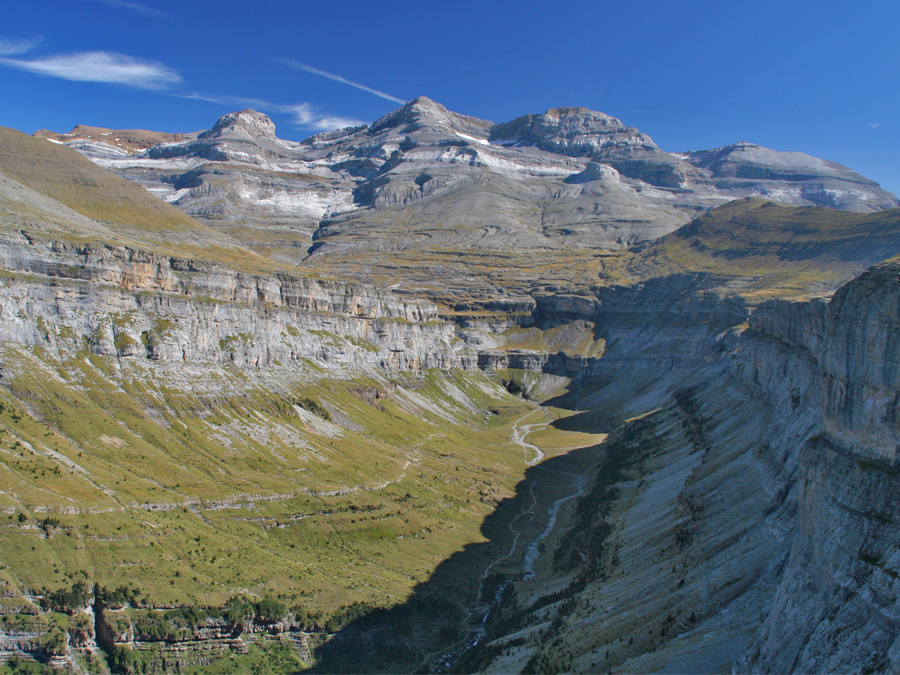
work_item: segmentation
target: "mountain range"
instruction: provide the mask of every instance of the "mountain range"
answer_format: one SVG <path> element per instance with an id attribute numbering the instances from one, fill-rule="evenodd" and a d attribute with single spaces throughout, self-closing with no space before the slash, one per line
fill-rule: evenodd
<path id="1" fill-rule="evenodd" d="M 454 113 L 422 96 L 370 124 L 293 141 L 280 140 L 269 117 L 249 110 L 224 115 L 208 132 L 176 133 L 77 126 L 70 134 L 0 132 L 0 671 L 97 673 L 386 672 L 900 672 L 900 369 L 900 211 L 896 197 L 843 165 L 743 143 L 712 150 L 665 153 L 645 134 L 603 113 L 564 107 L 498 124 Z"/>
<path id="2" fill-rule="evenodd" d="M 209 131 L 187 134 L 165 134 L 78 127 L 68 134 L 36 133 L 42 137 L 69 145 L 102 166 L 137 183 L 197 219 L 223 230 L 254 228 L 260 232 L 243 234 L 248 244 L 269 250 L 276 245 L 278 255 L 295 262 L 312 253 L 359 248 L 401 250 L 444 246 L 489 250 L 582 247 L 616 249 L 667 234 L 706 210 L 735 199 L 756 196 L 791 205 L 821 206 L 862 213 L 897 207 L 897 198 L 847 167 L 797 152 L 779 152 L 744 142 L 710 150 L 666 153 L 646 134 L 610 116 L 583 108 L 559 108 L 497 124 L 453 112 L 422 96 L 368 125 L 318 134 L 300 143 L 281 140 L 267 115 L 249 110 L 224 115 Z"/>

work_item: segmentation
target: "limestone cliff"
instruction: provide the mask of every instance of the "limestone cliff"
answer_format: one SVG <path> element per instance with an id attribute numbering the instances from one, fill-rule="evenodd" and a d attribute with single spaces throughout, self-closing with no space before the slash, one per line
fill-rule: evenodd
<path id="1" fill-rule="evenodd" d="M 578 406 L 599 415 L 631 419 L 604 444 L 591 485 L 535 568 L 536 576 L 515 582 L 517 594 L 494 610 L 485 640 L 463 654 L 465 666 L 491 670 L 550 670 L 648 672 L 879 672 L 900 670 L 900 565 L 897 530 L 900 513 L 897 443 L 899 262 L 878 265 L 840 289 L 830 301 L 770 302 L 753 311 L 741 333 L 726 328 L 740 324 L 741 307 L 679 294 L 672 284 L 610 292 L 592 317 L 609 343 L 606 353 L 575 381 Z"/>
<path id="2" fill-rule="evenodd" d="M 92 353 L 168 361 L 227 363 L 251 367 L 311 358 L 327 363 L 417 371 L 427 368 L 473 368 L 477 359 L 456 336 L 453 325 L 437 320 L 437 307 L 426 302 L 406 301 L 368 287 L 282 274 L 263 276 L 242 273 L 198 260 L 178 259 L 120 247 L 29 240 L 25 236 L 0 242 L 0 263 L 7 272 L 0 308 L 3 317 L 0 339 L 9 342 L 77 350 L 84 341 Z M 61 332 L 71 338 L 59 344 Z"/>
<path id="3" fill-rule="evenodd" d="M 803 353 L 816 363 L 818 432 L 796 446 L 798 505 L 796 536 L 773 605 L 756 640 L 739 666 L 746 671 L 838 672 L 852 670 L 897 672 L 900 668 L 900 642 L 896 641 L 900 620 L 900 565 L 897 524 L 900 520 L 900 475 L 897 451 L 897 403 L 900 398 L 900 380 L 897 369 L 897 348 L 900 264 L 891 262 L 876 266 L 839 290 L 830 303 L 797 308 L 782 305 L 765 308 L 755 326 Z"/>

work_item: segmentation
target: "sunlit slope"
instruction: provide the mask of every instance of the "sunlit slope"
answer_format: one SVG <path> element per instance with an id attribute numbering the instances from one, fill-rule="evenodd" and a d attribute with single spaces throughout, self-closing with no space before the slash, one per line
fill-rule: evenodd
<path id="1" fill-rule="evenodd" d="M 0 231 L 5 233 L 26 231 L 28 234 L 73 241 L 96 241 L 113 242 L 124 238 L 118 236 L 110 229 L 58 201 L 36 191 L 0 173 Z"/>
<path id="2" fill-rule="evenodd" d="M 481 521 L 512 489 L 526 467 L 521 449 L 508 443 L 511 423 L 531 408 L 480 373 L 434 373 L 393 382 L 378 376 L 341 380 L 318 368 L 237 371 L 202 365 L 170 365 L 80 353 L 62 358 L 47 349 L 2 345 L 5 387 L 0 390 L 0 539 L 7 583 L 17 594 L 40 587 L 63 588 L 84 577 L 110 587 L 128 582 L 155 602 L 220 603 L 234 593 L 272 594 L 327 612 L 354 601 L 382 604 L 400 601 L 444 559 L 470 542 L 483 540 Z"/>
<path id="3" fill-rule="evenodd" d="M 67 234 L 77 241 L 89 241 L 136 246 L 153 252 L 205 259 L 247 269 L 265 269 L 278 266 L 267 259 L 247 250 L 236 240 L 202 224 L 138 186 L 99 167 L 70 148 L 0 126 L 0 172 L 17 183 L 58 203 L 65 208 L 24 193 L 5 180 L 0 187 L 0 203 L 4 204 L 4 230 L 16 225 L 13 216 L 26 217 L 31 213 L 35 222 L 49 222 L 64 226 L 56 234 Z"/>
<path id="4" fill-rule="evenodd" d="M 830 292 L 868 267 L 900 253 L 900 209 L 862 214 L 850 213 L 819 207 L 791 207 L 754 198 L 733 202 L 712 211 L 658 240 L 635 250 L 633 257 L 620 259 L 606 270 L 606 275 L 615 280 L 656 278 L 685 273 L 698 273 L 709 276 L 703 284 L 722 292 L 736 292 L 752 298 L 804 296 Z"/>

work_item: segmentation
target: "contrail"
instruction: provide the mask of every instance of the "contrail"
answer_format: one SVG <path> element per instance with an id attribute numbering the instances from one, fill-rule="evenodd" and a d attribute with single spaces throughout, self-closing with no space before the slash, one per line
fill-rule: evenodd
<path id="1" fill-rule="evenodd" d="M 381 91 L 347 79 L 339 75 L 327 72 L 307 65 L 292 59 L 278 58 L 274 58 L 274 60 L 284 65 L 345 84 L 367 92 L 377 96 L 398 103 L 403 104 L 407 102 L 400 98 L 393 96 Z"/>
<path id="2" fill-rule="evenodd" d="M 138 3 L 125 0 L 97 0 L 98 2 L 112 7 L 126 9 L 151 17 L 170 20 L 172 16 L 166 13 Z"/>

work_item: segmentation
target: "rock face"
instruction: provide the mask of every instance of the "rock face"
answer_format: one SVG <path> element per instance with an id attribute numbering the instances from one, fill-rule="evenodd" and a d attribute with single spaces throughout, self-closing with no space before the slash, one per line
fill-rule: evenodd
<path id="1" fill-rule="evenodd" d="M 859 212 L 876 211 L 898 205 L 895 197 L 846 167 L 798 153 L 779 152 L 748 144 L 680 154 L 663 152 L 647 135 L 611 116 L 581 108 L 560 108 L 498 124 L 454 113 L 422 96 L 367 126 L 315 135 L 300 144 L 279 140 L 268 116 L 248 110 L 223 116 L 211 130 L 134 154 L 101 142 L 81 143 L 81 136 L 58 137 L 105 167 L 136 182 L 195 217 L 238 236 L 256 248 L 287 261 L 302 260 L 311 244 L 315 255 L 451 247 L 485 250 L 584 247 L 619 248 L 669 233 L 698 213 L 736 198 L 757 195 L 794 205 L 819 205 Z"/>
<path id="2" fill-rule="evenodd" d="M 569 517 L 568 530 L 545 555 L 534 580 L 517 583 L 517 605 L 496 608 L 484 645 L 465 654 L 467 667 L 505 671 L 564 667 L 584 673 L 610 669 L 628 672 L 795 672 L 896 671 L 900 665 L 900 556 L 896 523 L 900 520 L 900 480 L 897 415 L 900 386 L 897 357 L 900 262 L 878 265 L 840 289 L 830 301 L 770 302 L 753 311 L 743 332 L 722 329 L 741 324 L 742 304 L 695 297 L 690 283 L 649 285 L 641 289 L 608 289 L 591 318 L 610 346 L 602 357 L 585 365 L 577 394 L 580 407 L 638 417 L 610 440 L 592 486 Z"/>
<path id="3" fill-rule="evenodd" d="M 13 277 L 1 280 L 5 290 L 0 306 L 2 341 L 28 345 L 48 345 L 65 350 L 78 350 L 83 339 L 94 354 L 168 361 L 202 362 L 254 367 L 312 359 L 339 367 L 366 367 L 420 371 L 427 368 L 474 368 L 478 357 L 457 338 L 454 325 L 437 320 L 437 308 L 425 302 L 411 303 L 367 287 L 282 275 L 264 277 L 238 273 L 216 265 L 149 254 L 123 248 L 32 243 L 24 240 L 0 243 L 0 261 Z M 60 328 L 73 337 L 72 343 L 54 344 Z M 58 328 L 52 334 L 42 328 L 46 322 Z"/>
<path id="4" fill-rule="evenodd" d="M 497 312 L 457 324 L 440 319 L 436 305 L 350 281 L 307 278 L 275 265 L 253 274 L 214 260 L 146 250 L 130 239 L 39 191 L 0 176 L 0 206 L 5 228 L 0 240 L 0 342 L 5 343 L 0 379 L 26 369 L 33 354 L 64 354 L 56 363 L 91 372 L 99 355 L 112 370 L 150 361 L 196 385 L 216 369 L 243 378 L 314 367 L 322 379 L 353 374 L 378 406 L 391 396 L 391 375 L 410 383 L 428 370 L 486 370 L 515 382 L 510 370 L 570 386 L 557 400 L 594 432 L 612 434 L 580 467 L 591 467 L 582 477 L 549 462 L 533 466 L 521 492 L 549 477 L 579 489 L 557 500 L 547 537 L 499 558 L 509 579 L 473 576 L 494 583 L 465 668 L 500 671 L 753 672 L 900 671 L 900 429 L 900 261 L 879 264 L 840 288 L 830 301 L 769 302 L 755 308 L 740 297 L 708 292 L 718 268 L 689 269 L 696 258 L 681 256 L 682 270 L 633 284 L 489 299 L 481 305 Z M 582 109 L 560 109 L 498 125 L 453 113 L 422 97 L 366 127 L 321 134 L 299 144 L 280 141 L 269 118 L 251 110 L 224 116 L 212 130 L 135 153 L 82 145 L 96 161 L 148 186 L 209 223 L 258 226 L 249 242 L 277 259 L 296 260 L 315 233 L 314 258 L 431 248 L 498 252 L 508 247 L 615 246 L 655 236 L 696 212 L 733 196 L 781 191 L 790 200 L 872 211 L 897 204 L 893 197 L 843 167 L 795 153 L 779 153 L 748 145 L 680 155 L 665 154 L 645 135 L 611 117 Z M 703 219 L 639 262 L 699 249 L 729 263 L 745 256 L 730 243 L 736 231 L 726 212 Z M 808 213 L 767 237 L 745 240 L 781 261 L 812 260 Z M 586 353 L 503 347 L 506 330 L 526 326 L 550 333 L 577 323 L 571 333 L 593 345 Z M 855 222 L 838 219 L 828 255 L 863 265 Z M 478 387 L 460 388 L 423 383 L 483 420 Z M 418 471 L 422 446 L 440 441 L 438 431 L 387 465 Z M 0 648 L 25 653 L 40 632 L 8 632 Z M 331 422 L 293 402 L 287 407 L 327 437 Z M 217 655 L 227 650 L 224 622 L 204 624 Z M 27 447 L 5 443 L 3 462 L 25 462 Z M 748 230 L 782 207 L 752 206 Z M 192 222 L 179 222 L 189 249 L 204 235 Z M 103 434 L 95 443 L 117 453 L 126 441 Z M 404 395 L 424 414 L 426 399 L 409 390 Z M 746 267 L 761 276 L 769 269 L 754 259 Z M 11 517 L 20 504 L 7 500 L 2 506 Z M 462 624 L 482 614 L 460 611 Z M 812 283 L 803 266 L 797 284 Z M 398 438 L 385 426 L 385 445 Z"/>
<path id="5" fill-rule="evenodd" d="M 583 108 L 552 109 L 541 115 L 527 115 L 505 124 L 497 125 L 491 131 L 491 140 L 504 145 L 533 146 L 555 153 L 576 157 L 587 157 L 610 166 L 625 176 L 664 188 L 684 188 L 691 182 L 694 187 L 708 183 L 702 174 L 680 158 L 661 151 L 651 138 L 633 127 L 627 127 L 617 118 Z"/>
<path id="6" fill-rule="evenodd" d="M 798 445 L 798 527 L 789 558 L 771 610 L 753 646 L 741 663 L 744 670 L 820 672 L 853 669 L 894 672 L 900 668 L 900 647 L 896 637 L 900 623 L 900 563 L 896 522 L 900 521 L 897 408 L 900 385 L 897 369 L 897 308 L 900 301 L 900 264 L 892 262 L 873 268 L 839 290 L 827 306 L 820 303 L 791 320 L 770 317 L 767 321 L 773 336 L 801 350 L 816 360 L 819 388 L 819 432 Z M 782 305 L 768 310 L 777 315 L 793 309 Z"/>
<path id="7" fill-rule="evenodd" d="M 257 141 L 276 141 L 274 124 L 269 117 L 261 113 L 248 109 L 239 112 L 231 113 L 221 117 L 212 129 L 199 134 L 198 139 L 219 138 L 230 138 Z"/>

